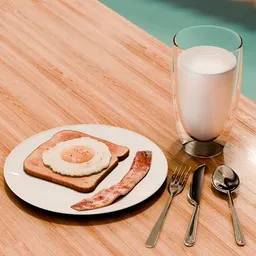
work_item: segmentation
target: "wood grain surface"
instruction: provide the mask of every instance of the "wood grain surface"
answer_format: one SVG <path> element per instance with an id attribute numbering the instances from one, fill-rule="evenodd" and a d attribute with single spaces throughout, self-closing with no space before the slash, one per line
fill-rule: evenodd
<path id="1" fill-rule="evenodd" d="M 256 255 L 256 104 L 245 97 L 241 96 L 237 121 L 233 129 L 231 138 L 225 149 L 224 154 L 216 158 L 203 161 L 191 158 L 182 152 L 176 129 L 173 115 L 171 91 L 171 49 L 100 3 L 95 0 L 0 0 L 0 130 L 1 134 L 0 147 L 1 180 L 0 187 L 0 255 L 7 255 L 139 255 L 208 255 Z M 183 244 L 184 235 L 194 207 L 187 202 L 187 195 L 190 179 L 183 193 L 174 199 L 157 245 L 154 249 L 146 249 L 145 242 L 168 198 L 168 194 L 164 186 L 150 199 L 132 208 L 108 215 L 85 217 L 73 217 L 46 212 L 29 205 L 16 197 L 4 183 L 3 170 L 5 159 L 13 148 L 25 139 L 41 131 L 58 126 L 79 123 L 102 123 L 131 129 L 146 136 L 160 146 L 167 158 L 169 165 L 169 176 L 177 164 L 185 163 L 194 167 L 205 161 L 209 167 L 204 181 L 196 246 L 187 249 Z M 220 163 L 228 164 L 240 175 L 241 183 L 235 203 L 247 241 L 245 247 L 238 247 L 234 239 L 230 211 L 226 197 L 212 190 L 210 182 L 212 170 Z"/>

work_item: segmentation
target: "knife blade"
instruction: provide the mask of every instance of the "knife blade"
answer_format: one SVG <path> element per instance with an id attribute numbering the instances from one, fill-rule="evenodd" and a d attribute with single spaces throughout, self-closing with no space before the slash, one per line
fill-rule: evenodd
<path id="1" fill-rule="evenodd" d="M 189 202 L 194 205 L 196 204 L 200 204 L 201 193 L 202 189 L 203 182 L 205 169 L 206 169 L 206 165 L 204 164 L 202 165 L 201 165 L 195 170 L 193 175 L 192 180 L 189 191 Z"/>
<path id="2" fill-rule="evenodd" d="M 205 171 L 206 169 L 206 165 L 204 164 L 198 167 L 194 172 L 188 195 L 188 200 L 193 206 L 194 204 L 194 209 L 192 217 L 187 230 L 185 238 L 184 243 L 187 246 L 192 246 L 195 244 L 197 227 L 198 220 L 199 214 L 199 208 L 201 195 L 204 176 Z"/>

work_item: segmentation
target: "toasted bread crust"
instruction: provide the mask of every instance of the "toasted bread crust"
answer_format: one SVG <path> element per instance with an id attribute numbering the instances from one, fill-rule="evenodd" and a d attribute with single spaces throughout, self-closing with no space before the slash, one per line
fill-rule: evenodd
<path id="1" fill-rule="evenodd" d="M 129 154 L 129 148 L 117 145 L 105 140 L 91 136 L 87 134 L 81 132 L 70 130 L 64 130 L 57 133 L 49 140 L 42 144 L 37 148 L 25 159 L 24 164 L 24 171 L 29 174 L 36 177 L 52 182 L 62 185 L 81 192 L 89 192 L 93 191 L 102 180 L 118 165 L 118 161 L 124 160 Z M 104 143 L 108 146 L 112 156 L 110 163 L 108 168 L 104 169 L 102 172 L 88 176 L 78 177 L 65 176 L 54 172 L 43 164 L 42 155 L 43 151 L 48 149 L 54 146 L 60 142 L 78 138 L 82 137 L 88 137 Z"/>

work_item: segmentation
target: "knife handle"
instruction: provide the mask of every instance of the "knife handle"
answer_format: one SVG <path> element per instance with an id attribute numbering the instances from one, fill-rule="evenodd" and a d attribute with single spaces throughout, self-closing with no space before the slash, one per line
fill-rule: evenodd
<path id="1" fill-rule="evenodd" d="M 199 214 L 199 205 L 197 204 L 194 208 L 193 214 L 187 230 L 184 242 L 185 245 L 189 247 L 193 246 L 195 244 L 196 236 L 197 226 Z"/>

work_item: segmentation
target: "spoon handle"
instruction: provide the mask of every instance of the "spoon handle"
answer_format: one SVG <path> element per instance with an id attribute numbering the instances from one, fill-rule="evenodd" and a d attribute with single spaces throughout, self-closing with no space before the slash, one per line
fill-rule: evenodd
<path id="1" fill-rule="evenodd" d="M 245 245 L 246 242 L 242 231 L 240 226 L 239 217 L 238 219 L 237 213 L 235 209 L 231 193 L 229 190 L 228 195 L 230 204 L 232 215 L 233 225 L 234 229 L 235 237 L 237 244 L 241 246 L 244 245 Z"/>

